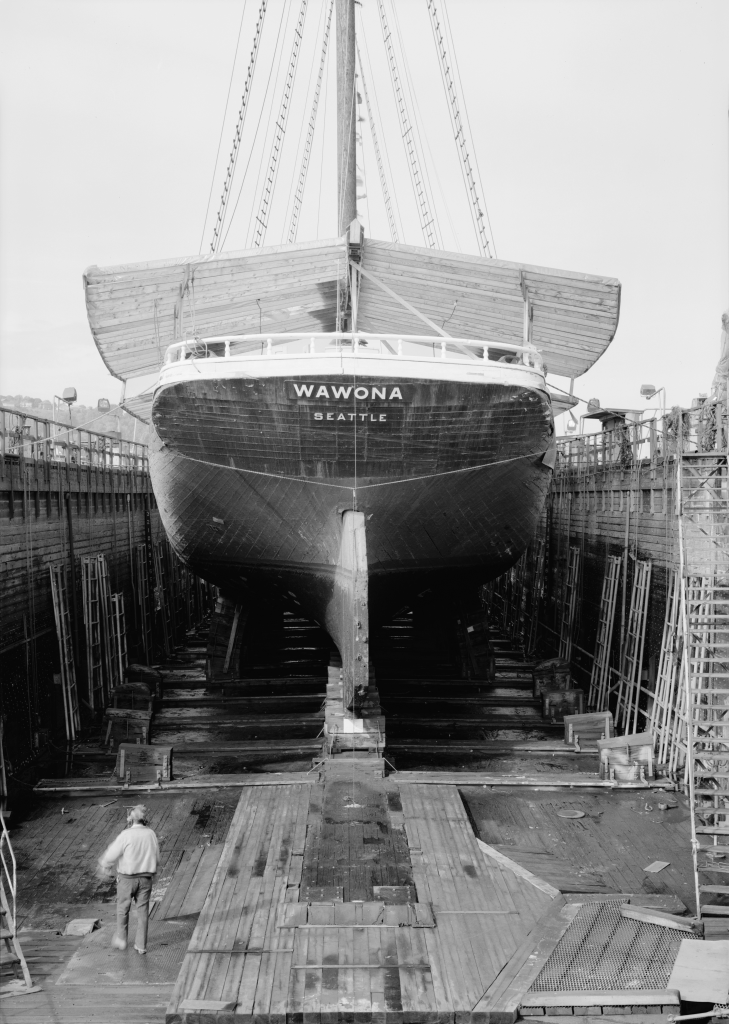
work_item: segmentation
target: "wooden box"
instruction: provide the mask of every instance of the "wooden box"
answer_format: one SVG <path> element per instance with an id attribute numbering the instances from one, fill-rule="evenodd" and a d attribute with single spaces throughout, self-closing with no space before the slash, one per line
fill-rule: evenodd
<path id="1" fill-rule="evenodd" d="M 584 692 L 580 689 L 573 689 L 569 690 L 552 690 L 542 693 L 543 707 L 543 717 L 553 723 L 563 723 L 565 715 L 583 714 L 584 708 Z"/>
<path id="2" fill-rule="evenodd" d="M 612 713 L 608 711 L 583 714 L 570 714 L 564 716 L 565 733 L 564 738 L 566 744 L 574 745 L 576 749 L 586 749 L 597 750 L 597 741 L 615 736 Z"/>
<path id="3" fill-rule="evenodd" d="M 654 740 L 652 733 L 638 733 L 598 740 L 597 745 L 600 755 L 600 778 L 626 784 L 636 783 L 655 779 L 655 768 L 653 752 Z"/>
<path id="4" fill-rule="evenodd" d="M 165 781 L 170 781 L 172 777 L 173 746 L 164 745 L 149 745 L 143 744 L 121 743 L 118 752 L 115 773 L 119 781 L 127 783 Z"/>

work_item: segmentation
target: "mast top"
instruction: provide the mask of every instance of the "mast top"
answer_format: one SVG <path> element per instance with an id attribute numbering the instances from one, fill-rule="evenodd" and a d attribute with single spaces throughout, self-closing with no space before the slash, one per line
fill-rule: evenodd
<path id="1" fill-rule="evenodd" d="M 356 121 L 357 117 L 355 59 L 355 0 L 336 0 L 337 101 L 337 108 L 338 232 L 342 236 L 357 216 L 356 193 Z"/>

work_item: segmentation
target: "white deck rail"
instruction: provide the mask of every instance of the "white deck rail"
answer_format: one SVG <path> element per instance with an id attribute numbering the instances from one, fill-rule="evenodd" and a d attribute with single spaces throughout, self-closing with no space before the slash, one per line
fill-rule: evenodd
<path id="1" fill-rule="evenodd" d="M 308 355 L 339 357 L 343 355 L 360 357 L 421 358 L 426 357 L 471 362 L 491 361 L 524 366 L 545 372 L 539 351 L 532 346 L 458 338 L 444 338 L 431 335 L 398 335 L 375 333 L 324 332 L 320 333 L 301 332 L 297 333 L 257 334 L 213 337 L 180 341 L 168 347 L 165 357 L 165 364 L 194 359 L 214 359 L 277 357 L 284 355 Z"/>

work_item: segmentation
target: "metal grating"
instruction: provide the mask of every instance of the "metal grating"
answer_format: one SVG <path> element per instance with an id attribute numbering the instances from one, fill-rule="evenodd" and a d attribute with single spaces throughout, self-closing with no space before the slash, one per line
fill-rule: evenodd
<path id="1" fill-rule="evenodd" d="M 697 938 L 689 933 L 620 917 L 620 906 L 628 900 L 608 900 L 583 905 L 547 960 L 529 992 L 593 991 L 665 989 L 682 940 Z"/>

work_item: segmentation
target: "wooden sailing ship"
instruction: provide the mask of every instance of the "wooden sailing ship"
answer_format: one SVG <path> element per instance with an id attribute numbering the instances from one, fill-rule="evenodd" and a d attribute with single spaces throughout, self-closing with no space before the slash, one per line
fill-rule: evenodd
<path id="1" fill-rule="evenodd" d="M 342 655 L 345 705 L 352 707 L 368 685 L 371 629 L 430 586 L 445 592 L 500 575 L 519 558 L 533 534 L 555 465 L 554 406 L 570 407 L 546 386 L 546 371 L 574 378 L 589 368 L 613 339 L 619 313 L 620 285 L 611 279 L 366 238 L 356 207 L 354 0 L 337 0 L 339 237 L 330 239 L 87 271 L 84 279 L 89 320 L 99 351 L 111 372 L 123 380 L 159 371 L 151 399 L 127 405 L 150 420 L 156 429 L 150 468 L 161 515 L 174 550 L 190 567 L 237 602 L 254 601 L 261 592 L 279 593 L 326 627 Z"/>

